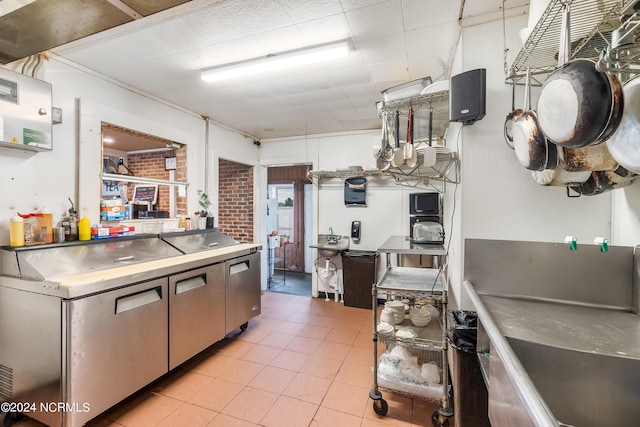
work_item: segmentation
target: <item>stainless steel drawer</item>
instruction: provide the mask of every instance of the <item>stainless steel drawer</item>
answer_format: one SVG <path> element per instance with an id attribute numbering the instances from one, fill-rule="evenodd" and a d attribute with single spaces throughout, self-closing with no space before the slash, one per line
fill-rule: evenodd
<path id="1" fill-rule="evenodd" d="M 169 369 L 173 369 L 196 354 L 225 337 L 225 289 L 224 278 L 225 270 L 224 263 L 219 263 L 202 268 L 170 276 L 169 281 Z"/>
<path id="2" fill-rule="evenodd" d="M 67 351 L 64 364 L 67 374 L 65 401 L 80 404 L 89 403 L 90 412 L 74 411 L 65 413 L 64 425 L 79 426 L 164 374 L 168 371 L 168 338 L 167 334 L 168 314 L 168 278 L 162 278 L 125 287 L 89 297 L 63 302 L 63 309 L 66 315 L 66 331 Z"/>

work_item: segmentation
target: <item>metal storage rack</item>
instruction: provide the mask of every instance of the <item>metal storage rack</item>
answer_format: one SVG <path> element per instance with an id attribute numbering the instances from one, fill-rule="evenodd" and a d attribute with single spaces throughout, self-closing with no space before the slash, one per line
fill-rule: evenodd
<path id="1" fill-rule="evenodd" d="M 446 250 L 442 245 L 420 244 L 413 244 L 403 236 L 392 236 L 377 250 L 387 254 L 387 268 L 382 278 L 372 287 L 373 315 L 373 354 L 374 360 L 373 383 L 369 396 L 373 401 L 373 409 L 379 415 L 386 415 L 389 406 L 382 397 L 381 388 L 407 397 L 441 403 L 440 409 L 432 414 L 432 424 L 437 427 L 445 427 L 449 425 L 449 418 L 453 415 L 448 392 L 449 387 L 446 330 L 447 294 L 447 285 L 441 269 L 437 268 L 439 257 L 446 255 Z M 379 293 L 385 293 L 387 300 L 402 298 L 413 299 L 413 303 L 425 302 L 431 304 L 437 308 L 440 314 L 438 319 L 434 319 L 425 327 L 414 327 L 408 318 L 395 326 L 395 330 L 411 328 L 416 334 L 416 338 L 408 339 L 380 334 L 377 329 L 378 323 L 377 302 Z M 401 372 L 379 372 L 378 342 L 385 344 L 388 350 L 398 347 L 415 357 L 417 366 L 434 362 L 440 370 L 440 382 L 435 384 L 424 381 L 420 378 L 403 376 Z M 433 256 L 435 268 L 392 267 L 390 261 L 391 253 L 400 254 L 416 254 Z"/>

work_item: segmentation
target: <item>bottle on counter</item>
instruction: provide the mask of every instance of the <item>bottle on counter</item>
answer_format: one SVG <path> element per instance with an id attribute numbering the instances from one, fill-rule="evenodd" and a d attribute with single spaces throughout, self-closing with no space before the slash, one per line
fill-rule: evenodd
<path id="1" fill-rule="evenodd" d="M 78 223 L 78 236 L 80 241 L 87 241 L 91 239 L 91 222 L 85 215 Z"/>
<path id="2" fill-rule="evenodd" d="M 25 244 L 24 225 L 24 221 L 22 217 L 17 214 L 10 220 L 10 245 L 16 247 L 24 246 Z"/>

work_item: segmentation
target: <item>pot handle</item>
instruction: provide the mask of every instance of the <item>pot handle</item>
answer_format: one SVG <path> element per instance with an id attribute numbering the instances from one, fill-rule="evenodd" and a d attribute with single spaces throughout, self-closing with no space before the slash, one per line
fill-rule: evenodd
<path id="1" fill-rule="evenodd" d="M 571 51 L 570 17 L 570 1 L 564 1 L 562 8 L 562 22 L 560 36 L 560 44 L 558 56 L 558 68 L 570 61 Z"/>
<path id="2" fill-rule="evenodd" d="M 525 84 L 524 105 L 523 111 L 527 112 L 532 110 L 531 109 L 531 98 L 530 94 L 531 90 L 530 91 L 531 81 L 531 72 L 530 67 L 527 67 L 526 72 Z"/>

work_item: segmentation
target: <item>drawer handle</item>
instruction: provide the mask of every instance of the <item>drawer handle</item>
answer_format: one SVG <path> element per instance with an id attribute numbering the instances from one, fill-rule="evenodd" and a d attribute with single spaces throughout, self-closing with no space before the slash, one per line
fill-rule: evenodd
<path id="1" fill-rule="evenodd" d="M 209 243 L 208 246 L 209 247 L 217 246 L 220 243 L 218 242 L 211 242 L 213 243 Z"/>
<path id="2" fill-rule="evenodd" d="M 229 268 L 229 274 L 231 275 L 238 274 L 245 271 L 249 270 L 249 261 L 245 261 L 240 263 L 232 265 Z"/>
<path id="3" fill-rule="evenodd" d="M 178 294 L 186 292 L 206 285 L 205 275 L 202 275 L 194 277 L 176 282 L 176 288 L 175 293 Z"/>
<path id="4" fill-rule="evenodd" d="M 131 255 L 132 256 L 126 256 L 117 258 L 113 261 L 117 262 L 115 263 L 120 262 L 127 261 L 131 261 L 135 259 L 135 256 Z"/>
<path id="5" fill-rule="evenodd" d="M 147 305 L 162 299 L 162 291 L 160 286 L 157 287 L 125 296 L 117 297 L 115 301 L 116 302 L 115 311 L 116 314 L 124 312 Z"/>

